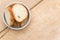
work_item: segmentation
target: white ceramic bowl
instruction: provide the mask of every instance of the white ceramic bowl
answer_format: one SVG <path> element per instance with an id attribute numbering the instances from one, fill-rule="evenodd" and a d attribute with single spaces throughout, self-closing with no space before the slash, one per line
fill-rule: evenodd
<path id="1" fill-rule="evenodd" d="M 6 14 L 4 13 L 3 12 L 2 17 L 5 24 L 8 28 L 15 30 L 20 30 L 26 27 L 27 27 L 30 22 L 31 16 L 30 10 L 29 10 L 28 6 L 21 2 L 12 2 L 8 4 L 7 4 L 5 8 L 9 6 L 10 5 L 17 3 L 22 4 L 27 8 L 29 13 L 28 12 L 29 17 L 28 20 L 25 25 L 19 28 L 15 28 L 10 26 L 6 23 L 4 15 Z"/>

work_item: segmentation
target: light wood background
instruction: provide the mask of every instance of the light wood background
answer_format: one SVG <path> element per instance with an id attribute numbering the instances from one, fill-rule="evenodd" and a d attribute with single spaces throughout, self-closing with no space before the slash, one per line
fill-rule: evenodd
<path id="1" fill-rule="evenodd" d="M 31 15 L 32 15 L 30 24 L 24 29 L 19 31 L 14 31 L 14 30 L 11 30 L 11 29 L 8 31 L 8 33 L 5 34 L 0 40 L 60 40 L 60 0 L 44 0 L 40 3 L 37 6 L 30 10 L 31 11 Z M 1 2 L 0 3 L 1 5 L 0 5 L 0 14 L 2 14 L 2 11 L 4 9 L 4 6 L 3 5 L 6 4 L 9 1 L 9 2 L 13 2 L 11 0 L 7 0 L 8 1 L 4 0 L 3 1 L 1 0 Z M 38 2 L 39 0 L 37 0 L 35 1 L 35 0 L 32 0 L 32 1 L 28 0 L 25 1 L 25 0 L 22 0 L 27 3 L 26 5 L 28 5 L 31 8 L 35 3 Z M 2 25 L 3 24 L 3 26 L 5 27 L 3 23 L 3 21 L 0 22 L 1 24 L 0 25 Z M 18 0 L 19 2 L 20 0 Z M 0 19 L 1 21 L 2 19 Z M 14 0 L 15 1 L 15 0 Z M 16 0 L 17 1 L 17 0 Z M 1 16 L 1 15 L 0 15 Z M 0 18 L 1 18 L 1 17 Z M 8 29 L 7 30 L 8 30 Z"/>

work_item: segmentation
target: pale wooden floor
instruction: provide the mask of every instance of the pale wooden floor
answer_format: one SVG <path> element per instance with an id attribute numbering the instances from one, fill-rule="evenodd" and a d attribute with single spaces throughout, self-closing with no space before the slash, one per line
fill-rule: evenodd
<path id="1" fill-rule="evenodd" d="M 6 35 L 5 33 L 5 36 L 0 39 L 1 40 L 60 40 L 60 0 L 45 0 L 43 1 L 34 8 L 31 10 L 31 15 L 32 15 L 30 24 L 28 25 L 29 26 L 24 29 L 19 31 L 15 31 L 10 29 Z M 34 5 L 36 2 L 39 1 L 40 0 L 38 0 L 37 1 L 36 0 L 34 4 L 32 3 L 34 2 L 31 3 L 32 5 L 30 6 L 30 4 L 27 5 L 30 7 L 30 9 L 33 4 Z M 3 6 L 0 5 L 2 8 Z M 28 2 L 29 4 L 30 2 L 31 1 Z M 1 11 L 2 9 L 3 8 L 0 9 Z M 4 3 L 3 2 L 3 4 L 4 4 Z"/>

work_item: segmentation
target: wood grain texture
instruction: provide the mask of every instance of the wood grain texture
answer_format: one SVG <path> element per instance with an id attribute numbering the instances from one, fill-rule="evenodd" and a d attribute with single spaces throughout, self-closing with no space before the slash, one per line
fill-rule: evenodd
<path id="1" fill-rule="evenodd" d="M 31 15 L 32 15 L 30 24 L 24 29 L 19 31 L 10 30 L 5 36 L 1 39 L 0 40 L 60 40 L 60 0 L 44 0 L 43 2 L 38 5 L 33 9 L 31 11 Z"/>

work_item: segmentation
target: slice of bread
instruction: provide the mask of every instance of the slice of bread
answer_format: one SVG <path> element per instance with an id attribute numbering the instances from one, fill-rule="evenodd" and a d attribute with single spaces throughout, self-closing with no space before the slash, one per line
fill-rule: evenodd
<path id="1" fill-rule="evenodd" d="M 6 8 L 5 11 L 5 17 L 8 24 L 11 25 L 10 23 L 10 19 L 11 17 L 10 13 Z"/>
<path id="2" fill-rule="evenodd" d="M 6 20 L 8 24 L 9 25 L 13 25 L 14 23 L 14 17 L 11 10 L 11 7 L 7 7 L 5 10 L 5 14 Z"/>
<path id="3" fill-rule="evenodd" d="M 28 12 L 26 8 L 21 4 L 16 4 L 12 7 L 12 11 L 16 21 L 21 22 L 27 18 L 28 14 Z"/>
<path id="4" fill-rule="evenodd" d="M 8 6 L 5 10 L 5 14 L 6 20 L 8 24 L 8 25 L 13 26 L 22 26 L 26 21 L 28 17 L 28 12 L 26 8 L 22 5 L 18 4 L 16 4 L 12 6 Z"/>

